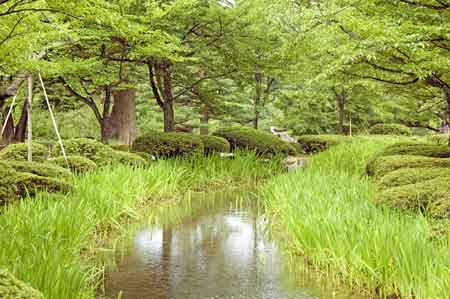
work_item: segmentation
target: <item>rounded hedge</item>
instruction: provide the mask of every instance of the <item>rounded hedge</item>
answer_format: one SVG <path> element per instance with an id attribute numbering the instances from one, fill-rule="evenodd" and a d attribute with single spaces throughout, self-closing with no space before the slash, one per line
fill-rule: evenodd
<path id="1" fill-rule="evenodd" d="M 44 296 L 38 291 L 33 288 L 27 284 L 19 280 L 6 270 L 0 269 L 0 298 L 5 299 L 44 299 Z"/>
<path id="2" fill-rule="evenodd" d="M 111 147 L 93 139 L 81 138 L 76 138 L 63 141 L 65 149 L 67 155 L 76 156 L 81 156 L 95 162 L 99 166 L 103 166 L 114 163 L 118 163 L 135 166 L 141 166 L 147 163 L 144 159 L 137 155 L 125 152 L 113 150 Z M 54 155 L 57 157 L 61 157 L 62 153 L 59 146 L 55 146 Z"/>
<path id="3" fill-rule="evenodd" d="M 230 146 L 229 142 L 225 139 L 220 137 L 214 136 L 200 135 L 200 138 L 204 146 L 204 151 L 205 155 L 211 155 L 217 153 L 226 153 L 230 152 Z"/>
<path id="4" fill-rule="evenodd" d="M 389 146 L 383 150 L 380 154 L 381 156 L 402 155 L 411 155 L 431 157 L 438 158 L 450 158 L 450 147 L 446 145 L 437 145 L 429 143 L 398 143 Z"/>
<path id="5" fill-rule="evenodd" d="M 321 152 L 328 149 L 329 147 L 340 144 L 344 142 L 350 142 L 351 140 L 349 137 L 340 135 L 305 135 L 298 137 L 298 143 L 303 153 L 310 154 Z"/>
<path id="6" fill-rule="evenodd" d="M 376 124 L 369 129 L 369 133 L 375 135 L 402 135 L 407 136 L 411 135 L 412 132 L 410 128 L 404 125 L 400 124 Z"/>
<path id="7" fill-rule="evenodd" d="M 407 210 L 411 210 L 415 212 L 420 212 L 431 217 L 442 218 L 450 218 L 450 176 L 443 176 L 434 179 L 412 184 L 387 189 L 378 194 L 375 199 L 376 202 L 385 206 L 392 208 L 397 208 Z"/>
<path id="8" fill-rule="evenodd" d="M 0 160 L 5 160 L 28 161 L 28 148 L 27 144 L 23 143 L 13 144 L 9 145 L 5 148 L 0 151 Z M 48 148 L 43 145 L 37 143 L 33 143 L 32 146 L 33 161 L 37 162 L 41 162 L 46 160 L 49 154 Z"/>
<path id="9" fill-rule="evenodd" d="M 401 156 L 395 155 L 397 156 L 385 156 L 377 157 L 369 161 L 366 167 L 366 171 L 369 176 L 373 176 L 379 178 L 393 171 L 404 168 L 446 168 L 450 167 L 450 159 L 435 158 L 418 156 L 413 156 L 407 155 Z"/>
<path id="10" fill-rule="evenodd" d="M 288 155 L 295 155 L 297 152 L 295 148 L 289 143 L 284 141 L 270 133 L 264 132 L 247 127 L 240 126 L 238 127 L 232 127 L 219 129 L 212 135 L 226 139 L 230 144 L 231 150 L 233 151 L 237 149 L 255 151 L 257 155 L 270 156 L 281 154 Z"/>
<path id="11" fill-rule="evenodd" d="M 199 136 L 187 133 L 172 133 L 152 132 L 137 138 L 133 144 L 132 149 L 133 152 L 142 152 L 158 157 L 163 158 L 184 157 L 188 157 L 194 155 L 203 155 L 204 151 L 204 146 Z"/>
<path id="12" fill-rule="evenodd" d="M 89 159 L 81 156 L 72 155 L 74 156 L 67 156 L 67 163 L 64 157 L 59 157 L 48 160 L 47 163 L 53 164 L 70 170 L 75 173 L 79 174 L 94 171 L 97 167 L 96 163 Z"/>
<path id="13" fill-rule="evenodd" d="M 426 181 L 440 177 L 450 176 L 450 169 L 444 168 L 402 168 L 389 173 L 382 177 L 378 182 L 381 189 L 385 189 L 395 187 L 418 183 Z"/>
<path id="14" fill-rule="evenodd" d="M 64 192 L 70 190 L 70 185 L 58 177 L 56 177 L 56 173 L 63 173 L 61 172 L 53 172 L 53 169 L 45 176 L 44 170 L 39 170 L 28 168 L 30 170 L 43 175 L 39 175 L 28 172 L 21 172 L 14 169 L 10 162 L 0 162 L 0 205 L 8 203 L 29 195 L 33 195 L 40 190 L 45 190 L 49 192 Z M 45 169 L 49 169 L 57 166 L 51 166 L 40 164 Z M 27 168 L 19 168 L 24 170 Z"/>

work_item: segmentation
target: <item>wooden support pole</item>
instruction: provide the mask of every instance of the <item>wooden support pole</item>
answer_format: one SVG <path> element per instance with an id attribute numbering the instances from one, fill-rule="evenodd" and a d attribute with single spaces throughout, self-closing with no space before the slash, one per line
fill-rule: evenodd
<path id="1" fill-rule="evenodd" d="M 65 160 L 66 164 L 68 164 L 67 156 L 65 150 L 56 121 L 50 103 L 46 90 L 42 77 L 40 73 L 38 73 L 39 79 L 43 90 L 46 103 L 48 107 L 51 118 L 55 132 L 57 136 L 59 145 L 60 145 L 61 151 Z"/>
<path id="2" fill-rule="evenodd" d="M 33 80 L 32 75 L 28 75 L 28 87 L 27 108 L 27 135 L 28 155 L 28 161 L 32 162 L 32 137 L 33 139 L 32 130 L 32 111 L 33 91 Z"/>

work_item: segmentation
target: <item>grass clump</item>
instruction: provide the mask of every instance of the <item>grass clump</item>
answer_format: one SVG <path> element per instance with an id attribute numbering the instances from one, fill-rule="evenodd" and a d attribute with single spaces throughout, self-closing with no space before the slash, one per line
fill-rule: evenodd
<path id="1" fill-rule="evenodd" d="M 72 156 L 67 156 L 67 163 L 65 158 L 63 157 L 59 157 L 48 160 L 47 163 L 53 164 L 62 167 L 66 168 L 77 174 L 80 174 L 92 171 L 94 171 L 97 167 L 96 163 L 89 159 L 81 156 L 74 155 Z"/>
<path id="2" fill-rule="evenodd" d="M 412 132 L 410 128 L 404 125 L 400 124 L 376 124 L 369 129 L 369 133 L 375 135 L 397 135 L 410 136 Z"/>
<path id="3" fill-rule="evenodd" d="M 448 174 L 432 179 L 406 185 L 390 188 L 383 191 L 375 197 L 375 201 L 380 204 L 387 207 L 414 211 L 436 218 L 450 218 L 450 174 Z"/>
<path id="4" fill-rule="evenodd" d="M 4 160 L 27 161 L 28 159 L 28 148 L 27 144 L 23 143 L 18 143 L 16 144 L 12 144 L 6 147 L 0 151 L 0 161 Z M 32 146 L 33 161 L 40 162 L 44 161 L 47 159 L 49 152 L 47 148 L 43 145 L 37 143 L 33 143 Z"/>
<path id="5" fill-rule="evenodd" d="M 253 151 L 262 156 L 291 155 L 295 155 L 297 152 L 295 148 L 289 143 L 284 141 L 270 133 L 259 131 L 248 127 L 238 126 L 225 128 L 217 130 L 213 135 L 226 139 L 230 144 L 232 152 L 236 150 Z"/>
<path id="6" fill-rule="evenodd" d="M 298 137 L 298 143 L 303 153 L 309 154 L 318 153 L 328 149 L 332 146 L 340 144 L 344 142 L 350 142 L 351 140 L 349 137 L 340 135 L 305 135 Z"/>
<path id="7" fill-rule="evenodd" d="M 226 153 L 230 152 L 230 146 L 229 142 L 225 139 L 220 137 L 214 136 L 200 135 L 201 140 L 204 146 L 204 151 L 205 155 L 211 155 L 217 153 Z"/>
<path id="8" fill-rule="evenodd" d="M 132 149 L 133 152 L 142 152 L 147 153 L 156 157 L 164 158 L 185 157 L 200 155 L 203 155 L 204 151 L 204 146 L 199 136 L 186 133 L 163 133 L 154 131 L 137 138 L 133 144 Z"/>
<path id="9" fill-rule="evenodd" d="M 15 277 L 9 272 L 5 270 L 0 269 L 0 298 L 5 299 L 44 299 L 44 296 L 39 292 L 31 287 L 27 284 L 19 280 Z"/>
<path id="10" fill-rule="evenodd" d="M 366 168 L 366 172 L 369 176 L 373 176 L 379 178 L 393 171 L 403 168 L 446 168 L 450 167 L 450 159 L 433 158 L 429 157 L 415 156 L 411 156 L 407 155 L 403 156 L 386 156 L 376 157 L 369 161 Z"/>
<path id="11" fill-rule="evenodd" d="M 381 178 L 378 183 L 381 189 L 385 189 L 389 188 L 418 183 L 430 180 L 435 178 L 442 177 L 450 175 L 450 169 L 444 168 L 403 168 L 390 172 Z"/>
<path id="12" fill-rule="evenodd" d="M 450 158 L 450 147 L 446 145 L 437 145 L 429 143 L 419 143 L 403 142 L 401 143 L 394 144 L 385 148 L 380 154 L 380 156 L 406 155 L 413 155 L 430 157 L 439 158 Z"/>
<path id="13" fill-rule="evenodd" d="M 293 254 L 305 256 L 310 265 L 322 269 L 339 283 L 351 288 L 360 288 L 372 291 L 382 298 L 386 296 L 412 298 L 450 298 L 450 285 L 447 280 L 450 261 L 450 234 L 446 233 L 436 241 L 433 225 L 429 219 L 419 214 L 406 215 L 394 209 L 381 209 L 373 200 L 378 191 L 371 180 L 363 176 L 365 165 L 369 157 L 383 148 L 386 144 L 378 141 L 362 141 L 357 138 L 352 143 L 339 145 L 312 158 L 307 171 L 300 171 L 275 178 L 262 189 L 262 197 L 266 205 L 268 214 L 276 224 L 275 230 L 287 233 L 287 246 Z"/>

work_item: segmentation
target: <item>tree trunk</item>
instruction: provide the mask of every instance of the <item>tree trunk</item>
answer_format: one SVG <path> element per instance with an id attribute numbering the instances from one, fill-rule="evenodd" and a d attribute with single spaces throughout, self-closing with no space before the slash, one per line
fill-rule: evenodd
<path id="1" fill-rule="evenodd" d="M 10 115 L 9 119 L 8 120 L 4 131 L 2 137 L 2 143 L 5 145 L 11 144 L 13 142 L 14 138 L 14 122 L 13 115 Z M 2 123 L 2 127 L 4 124 L 5 120 L 8 113 L 8 109 L 6 109 L 3 114 Z"/>
<path id="2" fill-rule="evenodd" d="M 207 107 L 204 107 L 200 119 L 200 134 L 203 135 L 209 135 L 209 112 Z"/>
<path id="3" fill-rule="evenodd" d="M 259 129 L 260 109 L 262 93 L 262 79 L 263 75 L 260 73 L 255 73 L 255 80 L 256 84 L 255 89 L 254 111 L 254 118 L 253 125 L 254 129 Z"/>
<path id="4" fill-rule="evenodd" d="M 135 104 L 136 92 L 135 88 L 113 92 L 114 101 L 112 111 L 110 116 L 104 119 L 102 123 L 102 137 L 106 141 L 109 139 L 115 139 L 124 144 L 131 144 L 137 136 L 136 105 Z"/>
<path id="5" fill-rule="evenodd" d="M 28 104 L 26 100 L 23 105 L 20 118 L 15 128 L 14 133 L 14 139 L 13 137 L 14 142 L 24 142 L 26 137 L 26 133 L 28 117 L 28 108 Z"/>
<path id="6" fill-rule="evenodd" d="M 110 125 L 109 126 L 110 121 L 110 117 L 111 95 L 111 90 L 110 86 L 106 86 L 105 89 L 105 95 L 103 105 L 103 112 L 100 123 L 101 130 L 101 134 L 102 142 L 105 143 L 111 138 L 112 138 L 112 129 Z"/>
<path id="7" fill-rule="evenodd" d="M 163 106 L 164 126 L 164 132 L 174 132 L 175 130 L 175 118 L 174 111 L 173 107 L 172 102 L 169 102 L 165 101 Z"/>
<path id="8" fill-rule="evenodd" d="M 337 107 L 338 117 L 338 122 L 337 133 L 343 135 L 344 133 L 344 128 L 345 108 L 345 93 L 343 92 L 336 94 Z"/>
<path id="9" fill-rule="evenodd" d="M 161 72 L 163 80 L 163 93 L 164 103 L 163 107 L 164 119 L 164 128 L 165 132 L 173 132 L 175 129 L 175 121 L 174 108 L 173 106 L 174 100 L 172 92 L 171 66 L 169 62 L 165 62 L 162 67 Z"/>

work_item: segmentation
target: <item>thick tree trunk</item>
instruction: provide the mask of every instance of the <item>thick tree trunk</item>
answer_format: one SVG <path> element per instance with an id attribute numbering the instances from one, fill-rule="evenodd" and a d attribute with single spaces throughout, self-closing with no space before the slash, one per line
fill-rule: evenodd
<path id="1" fill-rule="evenodd" d="M 337 108 L 338 118 L 338 122 L 337 133 L 343 135 L 344 133 L 344 128 L 345 108 L 345 94 L 346 93 L 342 92 L 338 94 L 336 94 Z"/>
<path id="2" fill-rule="evenodd" d="M 103 120 L 102 125 L 102 137 L 106 141 L 110 139 L 115 139 L 124 144 L 130 144 L 133 142 L 137 135 L 136 106 L 135 107 L 136 89 L 128 89 L 126 90 L 118 91 L 113 93 L 114 100 L 111 115 Z"/>
<path id="3" fill-rule="evenodd" d="M 164 102 L 163 108 L 164 124 L 164 132 L 174 132 L 175 130 L 175 118 L 174 111 L 173 107 L 172 102 Z"/>
<path id="4" fill-rule="evenodd" d="M 170 62 L 165 62 L 162 67 L 161 72 L 163 80 L 163 93 L 164 103 L 163 107 L 164 119 L 164 128 L 165 132 L 173 132 L 175 129 L 175 120 L 174 107 L 173 105 L 174 101 L 172 88 L 171 67 Z"/>
<path id="5" fill-rule="evenodd" d="M 209 112 L 207 107 L 205 107 L 202 112 L 200 119 L 200 134 L 203 135 L 209 135 Z"/>
<path id="6" fill-rule="evenodd" d="M 28 104 L 26 100 L 23 105 L 20 118 L 15 128 L 14 133 L 14 142 L 24 142 L 26 137 L 26 133 L 28 117 L 28 108 L 27 110 Z"/>

